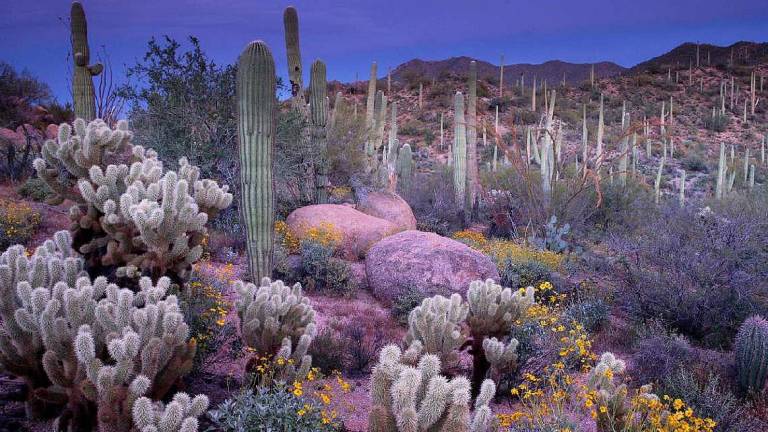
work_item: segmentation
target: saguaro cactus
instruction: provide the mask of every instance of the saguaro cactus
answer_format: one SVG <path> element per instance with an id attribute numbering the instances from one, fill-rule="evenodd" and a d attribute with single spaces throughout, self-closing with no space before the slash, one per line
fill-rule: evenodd
<path id="1" fill-rule="evenodd" d="M 96 118 L 95 94 L 92 77 L 100 74 L 103 69 L 103 65 L 99 63 L 89 65 L 90 55 L 87 34 L 87 23 L 85 13 L 81 3 L 76 1 L 71 4 L 71 15 L 70 19 L 72 51 L 74 62 L 72 85 L 75 117 L 90 121 Z"/>
<path id="2" fill-rule="evenodd" d="M 327 187 L 328 181 L 327 138 L 328 107 L 327 100 L 326 65 L 320 60 L 316 60 L 311 67 L 310 96 L 310 113 L 312 146 L 318 157 L 315 170 L 316 203 L 321 204 L 327 203 L 328 199 Z"/>
<path id="3" fill-rule="evenodd" d="M 466 115 L 467 129 L 467 198 L 465 218 L 469 218 L 472 209 L 474 208 L 477 194 L 478 184 L 477 128 L 477 66 L 475 61 L 471 61 L 469 70 L 467 109 Z"/>
<path id="4" fill-rule="evenodd" d="M 397 173 L 401 187 L 401 190 L 407 193 L 410 191 L 412 183 L 414 165 L 413 167 L 412 151 L 409 144 L 405 144 L 399 151 L 397 159 Z"/>
<path id="5" fill-rule="evenodd" d="M 755 393 L 763 392 L 768 374 L 768 322 L 760 316 L 753 316 L 744 321 L 737 334 L 735 342 L 735 352 L 739 383 L 743 390 Z"/>
<path id="6" fill-rule="evenodd" d="M 452 150 L 453 156 L 453 173 L 455 200 L 456 206 L 462 209 L 466 201 L 466 192 L 467 160 L 466 127 L 464 116 L 464 98 L 461 92 L 457 92 L 454 99 L 454 142 Z"/>
<path id="7" fill-rule="evenodd" d="M 263 41 L 250 42 L 239 58 L 237 76 L 238 124 L 241 171 L 241 209 L 245 227 L 249 268 L 252 280 L 258 281 L 265 277 L 271 276 L 272 269 L 274 210 L 272 155 L 274 142 L 276 106 L 276 86 L 274 61 L 270 49 Z"/>
<path id="8" fill-rule="evenodd" d="M 297 10 L 292 5 L 285 9 L 283 18 L 284 22 L 286 49 L 289 72 L 289 79 L 291 86 L 292 104 L 295 108 L 304 109 L 305 107 L 303 84 L 303 72 L 300 49 L 299 26 Z"/>

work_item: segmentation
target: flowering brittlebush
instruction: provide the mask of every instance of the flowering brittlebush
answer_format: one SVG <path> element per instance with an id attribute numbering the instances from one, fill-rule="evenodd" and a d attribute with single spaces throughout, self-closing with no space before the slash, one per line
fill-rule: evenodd
<path id="1" fill-rule="evenodd" d="M 543 251 L 527 247 L 512 241 L 500 239 L 486 239 L 482 234 L 474 231 L 465 230 L 456 232 L 452 236 L 453 239 L 463 242 L 472 248 L 481 252 L 489 256 L 499 265 L 509 260 L 516 263 L 539 262 L 552 270 L 556 270 L 561 266 L 563 259 L 563 255 L 548 251 Z"/>

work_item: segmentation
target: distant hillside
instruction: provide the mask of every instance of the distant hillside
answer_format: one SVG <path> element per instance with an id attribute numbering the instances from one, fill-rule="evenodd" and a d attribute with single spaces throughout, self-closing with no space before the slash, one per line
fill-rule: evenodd
<path id="1" fill-rule="evenodd" d="M 539 80 L 545 79 L 551 83 L 558 83 L 562 81 L 564 73 L 566 82 L 573 84 L 588 80 L 592 64 L 577 64 L 554 60 L 539 64 L 513 64 L 504 66 L 504 72 L 505 84 L 511 85 L 523 75 L 527 83 L 531 83 L 534 76 Z M 421 76 L 431 79 L 447 74 L 466 76 L 472 58 L 463 56 L 437 61 L 426 61 L 418 59 L 411 60 L 400 65 L 392 71 L 392 79 L 397 82 L 403 82 L 411 76 Z M 621 66 L 611 62 L 600 62 L 594 64 L 597 77 L 605 78 L 622 74 L 626 69 Z M 484 61 L 476 60 L 479 78 L 495 82 L 499 76 L 499 67 Z"/>
<path id="2" fill-rule="evenodd" d="M 735 66 L 751 66 L 768 63 L 768 43 L 759 43 L 741 41 L 725 47 L 708 44 L 699 44 L 700 66 L 707 66 L 730 65 L 731 57 Z M 671 67 L 688 67 L 692 62 L 695 66 L 697 44 L 688 42 L 680 45 L 668 52 L 659 56 L 638 64 L 629 70 L 631 74 L 649 71 L 657 71 Z"/>

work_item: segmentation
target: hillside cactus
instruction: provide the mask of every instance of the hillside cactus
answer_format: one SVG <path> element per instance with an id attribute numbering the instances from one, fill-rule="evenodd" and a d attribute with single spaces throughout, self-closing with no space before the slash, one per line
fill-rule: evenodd
<path id="1" fill-rule="evenodd" d="M 409 144 L 404 144 L 398 153 L 397 160 L 397 171 L 398 181 L 401 186 L 401 190 L 407 193 L 410 191 L 412 185 L 414 164 L 411 148 Z"/>
<path id="2" fill-rule="evenodd" d="M 759 316 L 753 316 L 743 322 L 737 334 L 734 345 L 739 386 L 745 391 L 754 394 L 760 394 L 764 390 L 768 373 L 768 321 Z"/>
<path id="3" fill-rule="evenodd" d="M 250 42 L 239 58 L 237 73 L 237 84 L 238 128 L 242 198 L 240 205 L 245 228 L 249 270 L 253 282 L 272 275 L 272 258 L 274 247 L 274 233 L 275 207 L 273 187 L 273 151 L 275 135 L 276 109 L 276 80 L 274 61 L 269 47 L 262 41 Z"/>
<path id="4" fill-rule="evenodd" d="M 456 206 L 463 209 L 466 202 L 467 166 L 467 143 L 466 128 L 464 112 L 464 97 L 460 92 L 456 92 L 454 99 L 454 141 L 452 149 L 452 159 L 454 187 L 455 201 Z"/>
<path id="5" fill-rule="evenodd" d="M 497 430 L 497 423 L 488 405 L 496 390 L 495 384 L 489 379 L 484 382 L 480 393 L 475 402 L 474 416 L 470 416 L 470 383 L 465 377 L 456 377 L 449 379 L 441 375 L 441 364 L 439 358 L 427 353 L 416 360 L 407 358 L 396 345 L 388 345 L 381 350 L 379 360 L 373 371 L 371 379 L 371 391 L 372 408 L 369 417 L 368 432 L 419 432 L 434 431 L 459 432 L 486 432 Z"/>
<path id="6" fill-rule="evenodd" d="M 104 66 L 100 63 L 90 64 L 90 53 L 87 34 L 87 22 L 83 6 L 79 1 L 72 2 L 70 19 L 72 52 L 74 63 L 72 81 L 72 89 L 75 117 L 84 119 L 88 122 L 97 118 L 94 87 L 92 77 L 101 74 Z"/>
<path id="7" fill-rule="evenodd" d="M 316 189 L 315 202 L 318 204 L 324 204 L 328 202 L 328 178 L 327 139 L 328 108 L 327 97 L 326 66 L 322 61 L 316 60 L 311 67 L 310 98 L 310 110 L 311 138 L 313 148 L 318 155 L 318 161 L 315 168 L 315 183 Z"/>
<path id="8" fill-rule="evenodd" d="M 282 378 L 288 381 L 298 378 L 303 378 L 309 371 L 312 359 L 307 353 L 309 346 L 316 334 L 315 313 L 308 298 L 303 296 L 300 283 L 288 288 L 281 280 L 273 281 L 265 277 L 259 286 L 237 280 L 235 287 L 240 297 L 236 304 L 238 315 L 240 317 L 242 338 L 246 346 L 253 348 L 258 355 L 273 357 L 277 359 L 290 360 L 290 364 L 282 370 Z"/>
<path id="9" fill-rule="evenodd" d="M 471 61 L 469 66 L 468 89 L 466 113 L 467 153 L 467 165 L 466 169 L 467 173 L 467 201 L 465 204 L 465 217 L 468 221 L 476 202 L 479 185 L 477 141 L 477 66 L 475 61 Z"/>

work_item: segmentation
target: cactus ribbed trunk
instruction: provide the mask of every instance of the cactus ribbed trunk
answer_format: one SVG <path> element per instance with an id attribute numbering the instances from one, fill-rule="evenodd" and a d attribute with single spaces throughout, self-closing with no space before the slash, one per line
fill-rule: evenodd
<path id="1" fill-rule="evenodd" d="M 466 165 L 467 161 L 466 140 L 466 126 L 464 116 L 464 96 L 459 92 L 457 92 L 454 101 L 454 143 L 452 148 L 453 160 L 453 173 L 455 200 L 456 206 L 463 209 L 466 199 Z"/>
<path id="2" fill-rule="evenodd" d="M 315 200 L 317 204 L 324 204 L 328 202 L 328 194 L 327 190 L 328 180 L 327 133 L 327 121 L 328 117 L 327 100 L 326 66 L 322 61 L 316 60 L 311 67 L 310 94 L 310 109 L 311 131 L 312 146 L 317 155 L 315 171 L 315 185 L 316 189 Z"/>
<path id="3" fill-rule="evenodd" d="M 467 132 L 467 198 L 465 218 L 470 218 L 476 205 L 478 186 L 478 176 L 477 137 L 477 66 L 475 61 L 470 62 L 468 85 L 468 94 L 466 114 Z"/>
<path id="4" fill-rule="evenodd" d="M 71 6 L 71 19 L 70 17 L 72 51 L 74 62 L 72 86 L 73 100 L 75 117 L 84 119 L 88 122 L 93 120 L 97 117 L 94 88 L 92 77 L 101 73 L 103 69 L 102 65 L 98 63 L 89 66 L 90 57 L 87 33 L 87 23 L 83 5 L 79 2 L 73 2 Z"/>
<path id="5" fill-rule="evenodd" d="M 272 156 L 275 134 L 276 104 L 276 79 L 274 62 L 270 49 L 263 41 L 255 41 L 248 45 L 239 58 L 237 74 L 238 129 L 241 172 L 241 209 L 246 235 L 249 268 L 252 280 L 257 283 L 264 277 L 271 277 L 272 270 L 273 236 L 275 209 L 273 190 L 273 175 Z"/>
<path id="6" fill-rule="evenodd" d="M 283 18 L 284 20 L 285 40 L 289 74 L 289 79 L 291 86 L 291 97 L 292 106 L 297 109 L 305 110 L 305 103 L 303 85 L 303 72 L 300 49 L 299 26 L 297 10 L 294 7 L 290 6 L 285 9 Z"/>

